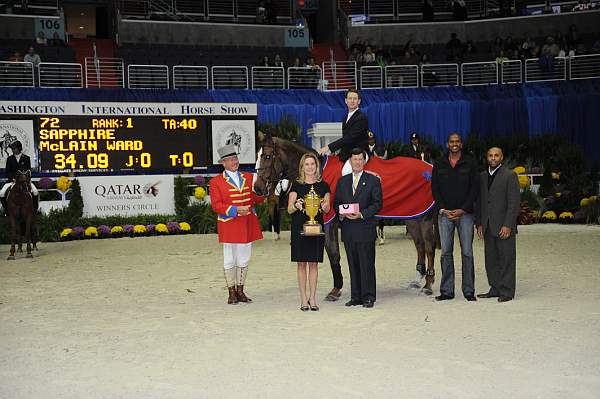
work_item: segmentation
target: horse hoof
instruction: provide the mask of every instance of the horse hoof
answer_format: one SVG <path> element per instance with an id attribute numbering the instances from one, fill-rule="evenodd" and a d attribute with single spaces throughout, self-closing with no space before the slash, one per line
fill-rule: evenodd
<path id="1" fill-rule="evenodd" d="M 15 260 L 15 257 L 13 256 L 8 256 L 7 260 Z"/>
<path id="2" fill-rule="evenodd" d="M 425 295 L 429 296 L 433 294 L 433 291 L 429 288 L 425 288 L 425 287 L 421 289 L 421 292 Z"/>
<path id="3" fill-rule="evenodd" d="M 29 252 L 26 256 L 26 258 L 33 258 L 33 255 L 30 253 Z"/>
<path id="4" fill-rule="evenodd" d="M 420 284 L 417 282 L 413 281 L 409 283 L 408 288 L 411 289 L 418 289 L 420 288 Z"/>

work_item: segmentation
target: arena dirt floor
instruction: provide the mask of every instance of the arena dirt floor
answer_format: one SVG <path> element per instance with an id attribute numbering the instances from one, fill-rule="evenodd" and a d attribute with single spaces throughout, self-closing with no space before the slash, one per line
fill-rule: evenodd
<path id="1" fill-rule="evenodd" d="M 268 235 L 255 245 L 246 289 L 254 304 L 226 305 L 221 250 L 214 235 L 197 235 L 85 241 L 41 244 L 34 260 L 0 261 L 0 398 L 78 398 L 362 398 L 598 398 L 600 382 L 600 226 L 533 225 L 521 227 L 518 239 L 518 283 L 516 300 L 502 304 L 493 299 L 466 302 L 458 289 L 456 300 L 439 303 L 405 287 L 414 274 L 415 254 L 411 240 L 405 238 L 403 226 L 387 228 L 387 243 L 377 249 L 378 300 L 374 309 L 343 306 L 350 290 L 347 284 L 340 302 L 320 302 L 321 311 L 302 313 L 299 308 L 295 265 L 289 262 L 289 233 L 276 242 Z M 477 293 L 487 291 L 482 242 L 475 239 Z M 323 298 L 333 284 L 327 260 L 320 270 L 319 298 Z M 348 284 L 346 260 L 342 258 L 343 273 Z M 440 274 L 438 253 L 436 272 Z"/>

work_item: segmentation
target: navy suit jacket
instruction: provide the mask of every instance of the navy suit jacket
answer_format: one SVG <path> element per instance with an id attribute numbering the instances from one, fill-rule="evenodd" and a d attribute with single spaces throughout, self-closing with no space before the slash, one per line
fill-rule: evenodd
<path id="1" fill-rule="evenodd" d="M 358 203 L 363 219 L 352 220 L 347 218 L 340 217 L 340 221 L 342 241 L 347 242 L 368 242 L 375 241 L 377 237 L 376 230 L 376 218 L 374 217 L 380 210 L 382 206 L 382 190 L 381 183 L 379 178 L 367 172 L 363 172 L 359 181 L 355 194 L 352 194 L 352 173 L 342 177 L 338 180 L 334 202 L 335 212 L 339 215 L 339 206 L 343 204 Z"/>
<path id="2" fill-rule="evenodd" d="M 329 148 L 332 153 L 340 149 L 339 157 L 344 162 L 351 157 L 351 152 L 353 148 L 358 147 L 368 152 L 368 118 L 358 109 L 346 123 L 345 117 L 342 123 L 342 138 L 339 139 L 329 144 Z"/>
<path id="3" fill-rule="evenodd" d="M 5 175 L 8 180 L 11 181 L 16 178 L 17 173 L 18 169 L 24 172 L 31 170 L 31 164 L 30 157 L 22 153 L 18 162 L 14 155 L 10 155 L 7 159 L 5 171 Z"/>

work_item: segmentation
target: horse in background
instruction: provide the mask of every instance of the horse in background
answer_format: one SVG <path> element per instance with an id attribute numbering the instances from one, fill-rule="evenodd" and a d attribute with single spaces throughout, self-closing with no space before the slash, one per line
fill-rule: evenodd
<path id="1" fill-rule="evenodd" d="M 27 251 L 26 258 L 33 258 L 31 251 L 32 247 L 32 231 L 34 220 L 35 211 L 33 208 L 33 200 L 30 187 L 31 171 L 23 172 L 18 170 L 15 183 L 7 195 L 7 211 L 11 226 L 11 245 L 8 260 L 15 260 L 15 245 L 18 239 L 20 247 L 22 238 L 25 238 L 27 245 L 26 249 Z"/>

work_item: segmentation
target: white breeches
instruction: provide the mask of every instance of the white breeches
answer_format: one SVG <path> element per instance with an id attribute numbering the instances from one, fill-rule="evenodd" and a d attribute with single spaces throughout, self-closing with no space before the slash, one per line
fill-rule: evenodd
<path id="1" fill-rule="evenodd" d="M 5 197 L 8 190 L 13 187 L 15 183 L 13 182 L 9 182 L 4 185 L 0 191 L 0 197 Z M 34 183 L 30 183 L 31 187 L 31 191 L 34 196 L 38 196 L 38 192 L 37 188 L 32 184 Z"/>
<path id="2" fill-rule="evenodd" d="M 350 162 L 350 157 L 345 163 L 342 169 L 342 176 L 352 173 L 352 168 Z M 365 152 L 366 160 L 365 165 L 367 161 L 368 163 L 369 157 Z"/>
<path id="3" fill-rule="evenodd" d="M 234 267 L 238 267 L 243 268 L 248 266 L 250 259 L 251 255 L 252 243 L 223 243 L 224 265 L 224 270 L 230 269 Z"/>

